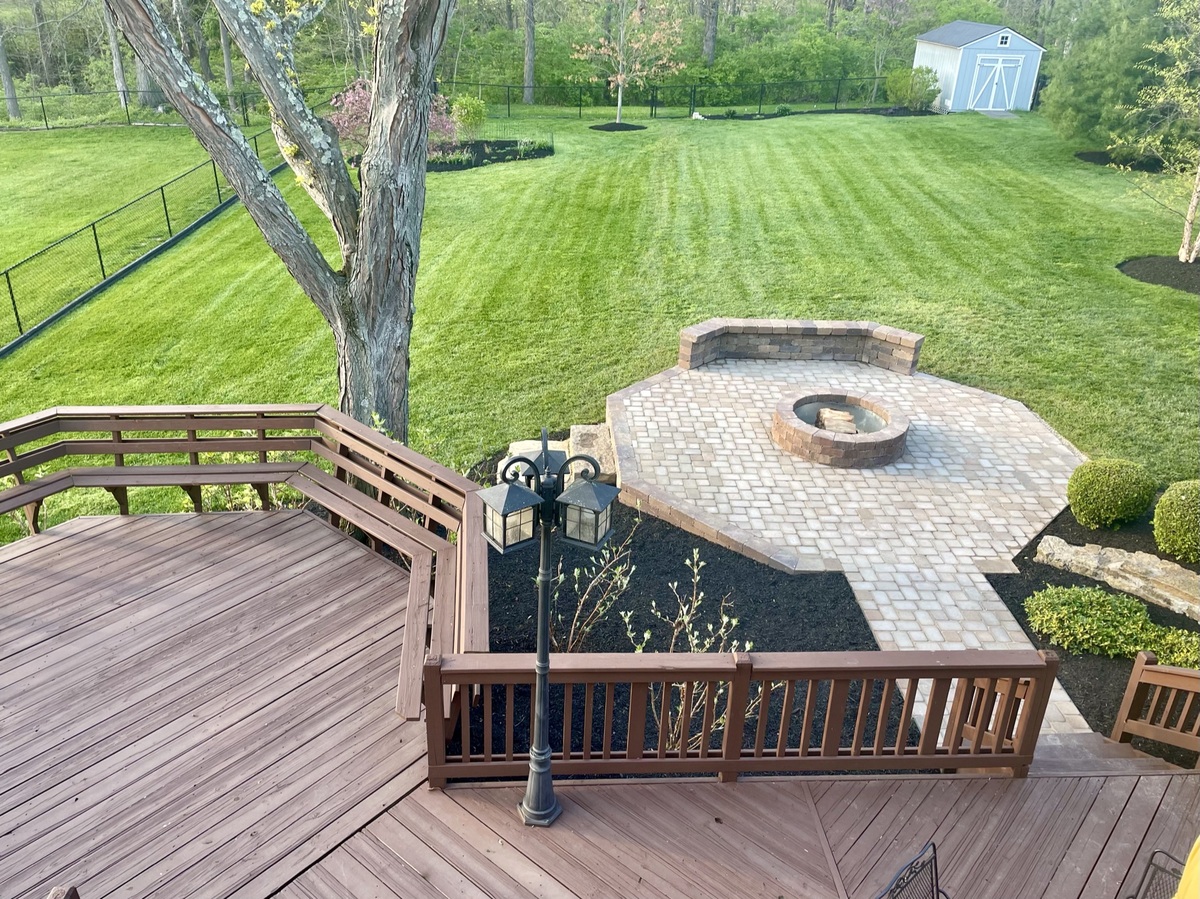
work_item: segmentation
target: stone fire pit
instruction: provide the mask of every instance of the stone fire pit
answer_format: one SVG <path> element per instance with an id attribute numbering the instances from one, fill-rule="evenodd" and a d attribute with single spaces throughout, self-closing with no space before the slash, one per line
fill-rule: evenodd
<path id="1" fill-rule="evenodd" d="M 869 396 L 837 391 L 810 393 L 787 397 L 778 403 L 774 413 L 771 434 L 772 441 L 782 449 L 809 461 L 840 468 L 861 468 L 882 466 L 898 460 L 904 454 L 909 423 L 905 416 L 888 410 L 880 401 Z"/>

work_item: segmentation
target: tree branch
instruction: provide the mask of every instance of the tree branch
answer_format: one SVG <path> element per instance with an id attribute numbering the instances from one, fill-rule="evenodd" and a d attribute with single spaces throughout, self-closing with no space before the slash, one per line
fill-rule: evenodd
<path id="1" fill-rule="evenodd" d="M 202 79 L 191 69 L 152 0 L 106 0 L 121 30 L 141 60 L 235 190 L 268 243 L 300 285 L 328 320 L 333 313 L 333 298 L 340 282 L 262 165 L 240 130 L 229 121 L 222 106 Z"/>
<path id="2" fill-rule="evenodd" d="M 282 131 L 281 151 L 303 186 L 331 222 L 337 237 L 347 272 L 358 247 L 359 217 L 359 198 L 346 166 L 335 129 L 311 111 L 294 78 L 290 37 L 307 20 L 302 9 L 296 17 L 282 21 L 269 12 L 264 19 L 257 18 L 239 0 L 212 0 L 229 33 L 242 51 L 269 103 L 277 139 Z M 317 13 L 324 4 L 322 0 L 311 6 Z"/>

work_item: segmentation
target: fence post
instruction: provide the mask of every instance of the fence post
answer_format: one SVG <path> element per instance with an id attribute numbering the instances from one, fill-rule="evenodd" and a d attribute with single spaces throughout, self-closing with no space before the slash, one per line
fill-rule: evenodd
<path id="1" fill-rule="evenodd" d="M 760 83 L 760 92 L 758 104 L 758 115 L 762 116 L 762 110 L 765 92 L 765 83 Z"/>
<path id="2" fill-rule="evenodd" d="M 506 95 L 507 117 L 511 118 L 511 86 L 506 84 Z"/>
<path id="3" fill-rule="evenodd" d="M 95 222 L 92 222 L 91 227 L 93 235 L 103 281 L 107 277 L 104 263 L 102 255 Z"/>
<path id="4" fill-rule="evenodd" d="M 214 182 L 219 205 L 223 200 L 219 182 L 219 177 L 217 168 L 214 160 L 212 160 L 211 165 L 214 177 Z"/>
<path id="5" fill-rule="evenodd" d="M 159 190 L 161 195 L 163 210 L 169 237 L 173 237 L 173 232 L 169 214 L 168 207 L 165 195 L 165 190 L 163 186 L 160 186 Z"/>
<path id="6" fill-rule="evenodd" d="M 738 780 L 738 772 L 735 766 L 741 757 L 745 726 L 745 714 L 749 699 L 750 683 L 752 676 L 752 664 L 750 654 L 743 652 L 733 653 L 736 670 L 728 688 L 725 724 L 722 745 L 722 755 L 724 763 L 729 767 L 719 772 L 718 781 L 724 784 Z"/>
<path id="7" fill-rule="evenodd" d="M 48 122 L 48 118 L 45 107 L 43 95 L 38 97 L 45 127 L 49 131 L 51 127 Z"/>
<path id="8" fill-rule="evenodd" d="M 4 273 L 17 327 L 19 335 L 24 333 L 13 289 L 11 282 L 10 271 L 6 269 Z"/>
<path id="9" fill-rule="evenodd" d="M 834 111 L 837 111 L 839 107 L 840 95 L 842 84 L 843 79 L 839 77 L 837 84 L 835 93 L 834 104 Z"/>
<path id="10" fill-rule="evenodd" d="M 583 93 L 583 89 L 580 85 L 578 95 L 578 117 L 582 120 Z"/>
<path id="11" fill-rule="evenodd" d="M 689 118 L 695 114 L 696 108 L 696 85 L 692 84 L 690 92 L 689 109 Z"/>
<path id="12" fill-rule="evenodd" d="M 127 91 L 122 94 L 124 100 L 123 107 L 127 120 L 127 125 L 132 125 L 130 110 L 129 93 Z"/>
<path id="13" fill-rule="evenodd" d="M 256 134 L 252 136 L 252 140 L 256 157 L 261 159 L 261 154 L 259 149 L 258 140 L 258 135 Z"/>
<path id="14" fill-rule="evenodd" d="M 247 98 L 244 91 L 240 93 L 241 101 L 241 108 L 244 126 L 249 126 L 249 121 L 247 103 Z"/>
<path id="15" fill-rule="evenodd" d="M 650 118 L 656 118 L 657 96 L 657 86 L 651 86 L 650 111 Z"/>

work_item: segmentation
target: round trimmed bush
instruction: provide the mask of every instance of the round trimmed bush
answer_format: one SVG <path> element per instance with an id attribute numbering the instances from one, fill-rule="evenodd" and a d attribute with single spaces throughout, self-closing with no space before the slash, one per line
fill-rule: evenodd
<path id="1" fill-rule="evenodd" d="M 1174 556 L 1186 562 L 1195 563 L 1200 562 L 1200 480 L 1175 482 L 1164 492 L 1155 509 L 1153 527 L 1156 544 L 1160 551 Z"/>
<path id="2" fill-rule="evenodd" d="M 1094 459 L 1080 464 L 1071 475 L 1067 487 L 1067 499 L 1078 523 L 1092 529 L 1103 527 L 1116 529 L 1121 524 L 1137 519 L 1149 508 L 1156 491 L 1156 484 L 1140 463 L 1118 459 Z"/>

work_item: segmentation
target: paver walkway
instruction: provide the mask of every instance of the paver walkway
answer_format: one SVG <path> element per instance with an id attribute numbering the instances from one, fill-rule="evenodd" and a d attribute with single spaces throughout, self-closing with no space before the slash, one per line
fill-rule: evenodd
<path id="1" fill-rule="evenodd" d="M 1065 482 L 1083 456 L 1021 403 L 925 374 L 905 375 L 857 362 L 751 360 L 723 360 L 689 370 L 673 369 L 608 397 L 624 502 L 641 501 L 647 510 L 707 538 L 788 571 L 843 570 L 882 649 L 1030 648 L 1028 639 L 983 574 L 1016 570 L 1010 560 L 1065 507 Z M 773 408 L 784 395 L 832 388 L 872 394 L 911 420 L 906 452 L 899 463 L 873 469 L 839 469 L 804 461 L 777 448 L 769 438 Z M 1046 716 L 1045 728 L 1059 733 L 1091 730 L 1059 685 Z"/>

